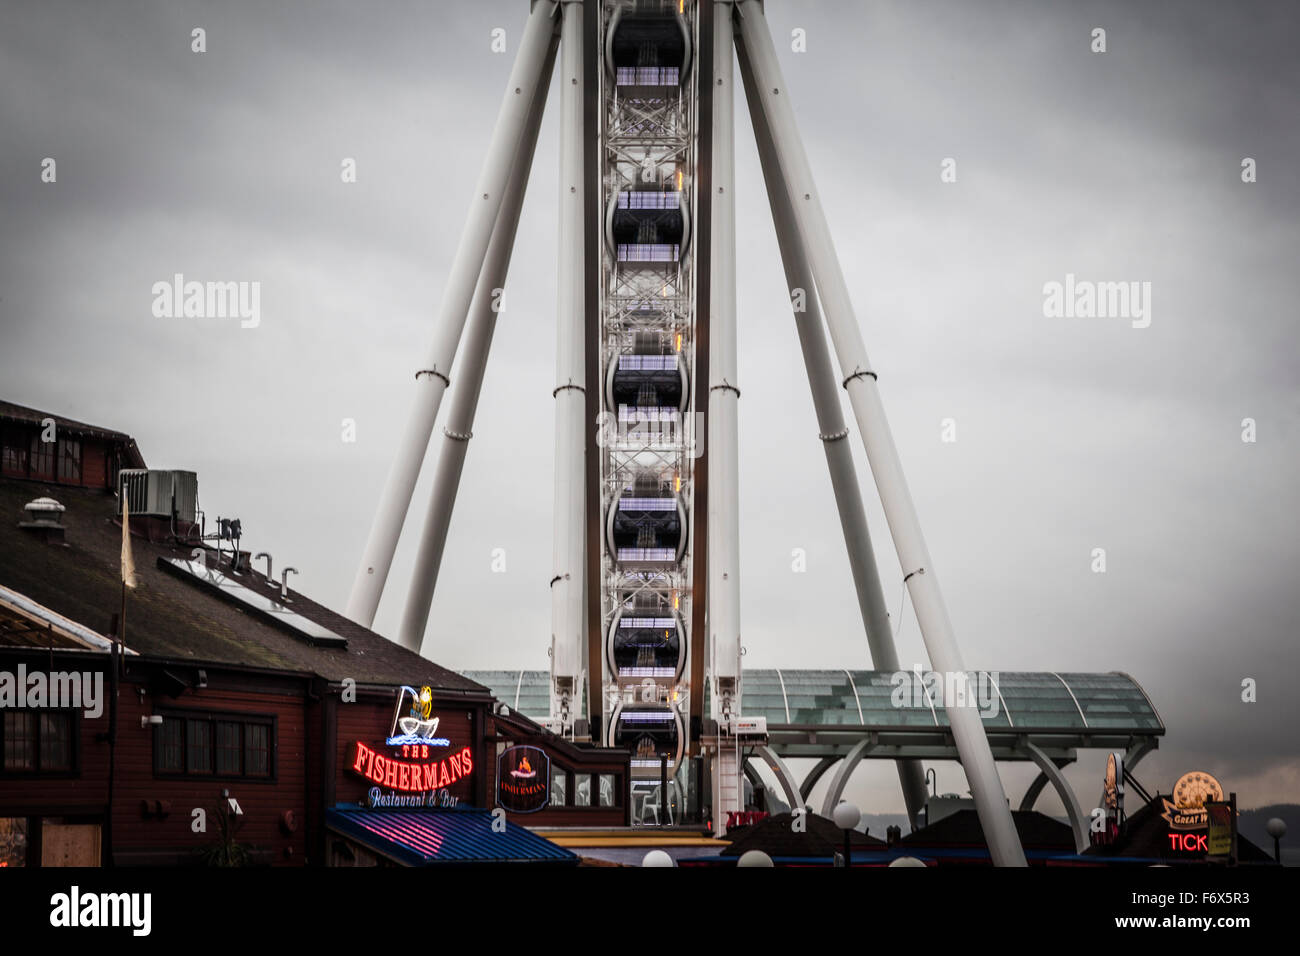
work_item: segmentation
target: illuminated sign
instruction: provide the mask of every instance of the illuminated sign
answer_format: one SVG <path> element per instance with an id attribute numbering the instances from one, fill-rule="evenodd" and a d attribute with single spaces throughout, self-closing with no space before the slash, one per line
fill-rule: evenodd
<path id="1" fill-rule="evenodd" d="M 498 770 L 497 803 L 508 811 L 519 813 L 531 813 L 542 809 L 549 803 L 550 759 L 543 750 L 530 746 L 515 746 L 504 751 L 499 759 Z"/>
<path id="2" fill-rule="evenodd" d="M 1123 760 L 1124 754 L 1120 752 L 1113 752 L 1108 756 L 1106 773 L 1104 780 L 1104 804 L 1108 816 L 1122 816 L 1124 793 L 1124 775 Z"/>
<path id="3" fill-rule="evenodd" d="M 1203 833 L 1177 832 L 1171 832 L 1167 834 L 1171 849 L 1182 851 L 1205 853 L 1207 849 L 1207 834 Z"/>
<path id="4" fill-rule="evenodd" d="M 401 686 L 389 734 L 382 742 L 353 741 L 347 754 L 347 764 L 351 771 L 373 784 L 363 802 L 370 807 L 454 807 L 467 795 L 468 779 L 475 768 L 470 746 L 450 753 L 451 740 L 437 734 L 442 719 L 432 713 L 432 690 L 427 685 L 419 689 Z"/>
<path id="5" fill-rule="evenodd" d="M 389 746 L 406 745 L 449 746 L 449 740 L 435 736 L 440 719 L 432 716 L 432 689 L 426 685 L 417 692 L 414 688 L 403 685 L 400 689 L 392 726 L 386 742 Z M 409 697 L 410 701 L 408 712 L 403 716 L 402 707 Z"/>
<path id="6" fill-rule="evenodd" d="M 1175 784 L 1172 798 L 1162 798 L 1164 806 L 1162 816 L 1169 824 L 1171 830 L 1181 831 L 1200 830 L 1208 826 L 1208 814 L 1205 808 L 1206 801 L 1221 801 L 1224 797 L 1224 792 L 1219 782 L 1209 772 L 1193 771 L 1182 775 Z"/>
<path id="7" fill-rule="evenodd" d="M 352 770 L 383 788 L 405 792 L 423 792 L 449 786 L 469 774 L 472 769 L 471 749 L 466 747 L 459 753 L 441 760 L 397 759 L 391 756 L 385 756 L 360 741 L 354 744 L 350 760 Z M 401 750 L 404 757 L 420 758 L 429 756 L 429 748 L 416 745 L 402 745 Z"/>
<path id="8" fill-rule="evenodd" d="M 1220 782 L 1210 774 L 1194 770 L 1180 777 L 1174 787 L 1172 798 L 1163 798 L 1164 808 L 1163 817 L 1169 824 L 1168 838 L 1170 849 L 1220 860 L 1235 860 L 1236 826 L 1235 793 L 1226 800 Z"/>

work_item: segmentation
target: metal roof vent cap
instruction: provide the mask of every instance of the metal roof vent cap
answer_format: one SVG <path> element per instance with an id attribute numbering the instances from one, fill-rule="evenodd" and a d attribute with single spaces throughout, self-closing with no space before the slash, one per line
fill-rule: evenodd
<path id="1" fill-rule="evenodd" d="M 28 520 L 19 522 L 20 529 L 43 538 L 46 543 L 64 541 L 64 527 L 61 522 L 62 513 L 66 510 L 64 506 L 53 499 L 46 497 L 40 497 L 23 506 Z"/>
<path id="2" fill-rule="evenodd" d="M 61 525 L 61 516 L 66 510 L 64 506 L 52 498 L 46 497 L 40 497 L 26 504 L 24 508 L 30 522 L 34 524 L 45 525 Z"/>

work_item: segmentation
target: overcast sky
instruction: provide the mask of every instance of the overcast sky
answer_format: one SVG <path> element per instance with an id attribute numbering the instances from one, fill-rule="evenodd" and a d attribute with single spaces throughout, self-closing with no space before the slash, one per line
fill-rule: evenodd
<path id="1" fill-rule="evenodd" d="M 1294 3 L 767 2 L 768 19 L 915 501 L 967 665 L 997 670 L 1127 671 L 1148 690 L 1170 733 L 1137 772 L 1148 789 L 1168 791 L 1183 770 L 1210 769 L 1249 806 L 1300 798 L 1297 683 L 1300 623 L 1300 395 L 1297 391 L 1297 265 L 1300 261 L 1300 12 Z M 526 2 L 6 2 L 0 14 L 0 397 L 132 433 L 151 466 L 195 469 L 206 514 L 242 518 L 246 544 L 302 571 L 295 586 L 342 609 L 407 409 L 527 9 Z M 558 108 L 548 109 L 424 653 L 453 668 L 548 667 Z M 750 667 L 870 666 L 745 110 L 737 110 L 743 639 Z M 193 280 L 261 281 L 261 320 L 155 318 L 151 285 L 180 273 Z M 1043 286 L 1072 273 L 1081 280 L 1151 282 L 1150 327 L 1122 318 L 1046 318 Z M 396 630 L 433 471 L 427 464 L 376 627 Z M 899 607 L 901 577 L 855 430 L 852 438 L 890 608 Z M 902 808 L 893 769 L 881 762 L 860 771 L 850 795 L 875 812 Z M 1068 774 L 1086 803 L 1099 787 L 1105 755 L 1091 752 Z M 903 663 L 927 661 L 910 607 L 898 638 Z M 1034 771 L 1017 765 L 1002 771 L 1015 800 Z M 965 790 L 958 767 L 939 767 L 940 790 Z M 1241 702 L 1242 679 L 1258 680 L 1258 703 Z M 191 52 L 192 28 L 207 29 L 207 53 Z M 358 182 L 341 183 L 343 158 L 356 158 Z M 791 549 L 806 549 L 807 573 L 791 572 Z M 1106 53 L 1090 52 L 1092 28 L 1106 29 Z M 490 51 L 493 28 L 507 30 L 507 53 Z M 41 182 L 43 158 L 57 160 L 57 183 Z M 1242 183 L 1244 157 L 1257 160 L 1258 182 Z M 956 159 L 957 182 L 941 183 L 941 162 Z M 506 549 L 506 573 L 491 572 L 492 549 Z M 792 29 L 806 30 L 807 52 L 791 51 Z M 1245 417 L 1257 420 L 1257 442 L 1241 441 Z M 1106 573 L 1092 572 L 1093 548 L 1106 549 Z M 955 420 L 957 441 L 940 441 L 945 418 Z M 356 442 L 343 442 L 343 419 L 356 420 Z"/>

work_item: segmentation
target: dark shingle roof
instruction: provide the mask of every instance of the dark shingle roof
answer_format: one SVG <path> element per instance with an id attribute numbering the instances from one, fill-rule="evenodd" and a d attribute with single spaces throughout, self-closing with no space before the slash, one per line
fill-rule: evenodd
<path id="1" fill-rule="evenodd" d="M 794 830 L 792 813 L 788 812 L 769 817 L 755 824 L 732 828 L 728 832 L 728 837 L 732 842 L 719 855 L 725 857 L 738 857 L 750 850 L 760 850 L 775 858 L 811 858 L 830 859 L 843 848 L 843 831 L 830 819 L 809 812 L 805 817 L 803 833 Z M 850 835 L 852 849 L 877 850 L 886 846 L 885 842 L 855 830 Z"/>
<path id="2" fill-rule="evenodd" d="M 484 686 L 431 662 L 290 589 L 293 610 L 347 639 L 347 650 L 312 646 L 301 638 L 258 620 L 195 585 L 158 569 L 157 558 L 189 558 L 194 545 L 159 543 L 133 537 L 132 548 L 139 586 L 128 593 L 126 638 L 129 648 L 149 656 L 216 664 L 231 664 L 312 673 L 332 681 L 351 678 L 361 685 L 427 684 L 438 690 L 488 695 Z M 120 525 L 116 519 L 116 496 L 102 491 L 0 479 L 0 583 L 105 634 L 120 603 Z M 44 494 L 64 504 L 65 543 L 49 543 L 18 528 L 25 503 Z M 245 579 L 269 591 L 262 575 L 250 569 Z"/>
<path id="3" fill-rule="evenodd" d="M 977 811 L 973 809 L 961 809 L 902 838 L 901 844 L 915 847 L 936 846 L 987 846 Z M 1072 830 L 1068 825 L 1036 811 L 1013 811 L 1012 815 L 1020 841 L 1025 848 L 1058 849 L 1072 853 L 1075 847 Z"/>

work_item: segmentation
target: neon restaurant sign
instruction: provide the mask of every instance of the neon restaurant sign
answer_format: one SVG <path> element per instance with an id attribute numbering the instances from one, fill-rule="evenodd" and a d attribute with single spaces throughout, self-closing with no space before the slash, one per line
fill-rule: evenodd
<path id="1" fill-rule="evenodd" d="M 1163 808 L 1162 817 L 1168 824 L 1168 838 L 1170 850 L 1205 854 L 1208 850 L 1209 812 L 1205 803 L 1223 800 L 1223 790 L 1218 780 L 1210 774 L 1202 771 L 1192 771 L 1182 775 L 1175 784 L 1172 798 L 1162 798 Z"/>
<path id="2" fill-rule="evenodd" d="M 390 734 L 382 744 L 355 741 L 348 751 L 348 763 L 351 770 L 372 783 L 366 802 L 369 807 L 454 807 L 461 799 L 451 789 L 460 781 L 468 779 L 474 768 L 471 748 L 467 746 L 453 752 L 449 738 L 437 735 L 440 718 L 432 715 L 432 691 L 427 685 L 417 692 L 414 688 L 402 686 Z"/>
<path id="3" fill-rule="evenodd" d="M 518 813 L 530 813 L 543 809 L 549 803 L 550 761 L 548 755 L 541 749 L 531 746 L 515 746 L 504 751 L 499 760 L 498 787 L 497 803 L 504 809 Z"/>

